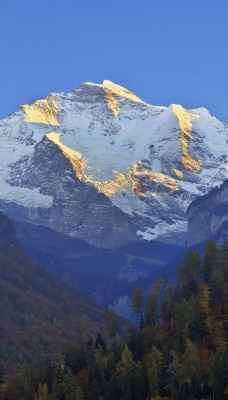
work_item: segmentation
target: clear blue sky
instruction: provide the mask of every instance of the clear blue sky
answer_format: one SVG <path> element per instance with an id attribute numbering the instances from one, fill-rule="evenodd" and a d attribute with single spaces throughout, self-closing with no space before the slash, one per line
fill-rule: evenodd
<path id="1" fill-rule="evenodd" d="M 104 79 L 109 79 L 133 91 L 144 100 L 155 105 L 169 105 L 177 102 L 188 108 L 203 106 L 209 109 L 211 113 L 223 121 L 228 123 L 228 0 L 71 0 L 0 0 L 0 118 L 8 115 L 15 111 L 20 104 L 30 103 L 52 91 L 69 91 L 86 81 L 100 83 Z"/>

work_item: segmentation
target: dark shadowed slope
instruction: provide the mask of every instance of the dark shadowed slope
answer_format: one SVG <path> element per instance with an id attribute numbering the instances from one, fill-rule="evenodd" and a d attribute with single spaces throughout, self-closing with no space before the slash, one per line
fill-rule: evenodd
<path id="1" fill-rule="evenodd" d="M 66 346 L 67 342 L 77 340 L 82 332 L 88 332 L 95 333 L 101 329 L 104 318 L 104 311 L 96 305 L 91 303 L 86 297 L 72 290 L 63 283 L 38 267 L 18 248 L 16 244 L 14 231 L 10 221 L 0 212 L 0 359 L 9 364 L 33 359 L 35 353 L 43 352 L 55 359 L 59 358 L 62 351 Z"/>

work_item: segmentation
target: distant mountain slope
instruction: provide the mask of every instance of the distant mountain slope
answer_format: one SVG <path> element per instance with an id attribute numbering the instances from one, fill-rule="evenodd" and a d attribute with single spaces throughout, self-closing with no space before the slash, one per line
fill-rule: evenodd
<path id="1" fill-rule="evenodd" d="M 13 225 L 7 216 L 0 211 L 0 240 L 2 240 L 10 245 L 14 247 L 18 247 L 18 245 L 19 245 L 17 240 L 16 233 L 15 229 Z"/>
<path id="2" fill-rule="evenodd" d="M 191 204 L 188 210 L 188 231 L 187 236 L 188 246 L 192 246 L 213 238 L 220 243 L 226 238 L 228 237 L 228 178 L 221 186 L 212 190 L 208 194 L 197 199 Z"/>
<path id="3" fill-rule="evenodd" d="M 126 246 L 115 249 L 100 249 L 88 244 L 84 241 L 76 238 L 61 234 L 49 228 L 14 220 L 13 221 L 17 234 L 18 241 L 30 258 L 44 269 L 57 276 L 69 285 L 79 290 L 106 308 L 121 299 L 132 296 L 134 288 L 140 285 L 144 287 L 149 287 L 156 275 L 165 271 L 167 261 L 173 258 L 182 251 L 181 247 L 169 245 L 162 243 L 148 241 L 132 243 Z M 121 315 L 127 315 L 121 312 Z"/>
<path id="4" fill-rule="evenodd" d="M 69 93 L 53 93 L 31 105 L 23 105 L 11 116 L 0 121 L 1 162 L 0 167 L 0 208 L 10 216 L 29 222 L 45 225 L 59 232 L 82 239 L 97 247 L 110 248 L 118 247 L 131 241 L 156 240 L 177 244 L 184 243 L 187 226 L 186 211 L 190 203 L 198 196 L 206 194 L 209 190 L 223 182 L 227 172 L 228 159 L 227 154 L 228 126 L 219 121 L 203 108 L 187 110 L 180 105 L 173 104 L 168 107 L 154 106 L 147 104 L 126 89 L 106 80 L 101 84 L 86 83 Z"/>
<path id="5" fill-rule="evenodd" d="M 0 358 L 5 364 L 18 363 L 26 360 L 31 361 L 35 353 L 42 352 L 53 358 L 57 359 L 69 341 L 74 341 L 78 339 L 83 331 L 94 333 L 102 329 L 105 315 L 104 311 L 85 297 L 69 288 L 65 284 L 33 264 L 15 244 L 15 234 L 12 225 L 4 215 L 0 214 Z"/>

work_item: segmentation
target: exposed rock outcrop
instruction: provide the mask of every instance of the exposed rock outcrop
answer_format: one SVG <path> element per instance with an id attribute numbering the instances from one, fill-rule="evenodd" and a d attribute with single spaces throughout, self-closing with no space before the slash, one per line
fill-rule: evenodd
<path id="1" fill-rule="evenodd" d="M 212 238 L 220 242 L 228 235 L 228 180 L 226 180 L 219 188 L 215 188 L 206 195 L 199 198 L 192 203 L 189 208 L 187 213 L 188 217 L 188 227 L 187 240 L 188 246 L 196 245 L 209 239 Z"/>

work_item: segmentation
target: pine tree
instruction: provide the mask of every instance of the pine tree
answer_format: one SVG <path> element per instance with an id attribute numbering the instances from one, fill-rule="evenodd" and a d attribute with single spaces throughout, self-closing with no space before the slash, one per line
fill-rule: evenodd
<path id="1" fill-rule="evenodd" d="M 94 349 L 98 349 L 100 347 L 103 351 L 104 353 L 106 350 L 106 346 L 104 341 L 102 337 L 100 332 L 99 332 L 96 338 L 94 347 L 96 348 Z"/>
<path id="2" fill-rule="evenodd" d="M 226 399 L 225 391 L 227 387 L 228 379 L 228 344 L 226 343 L 222 343 L 216 350 L 212 355 L 210 361 L 209 365 L 210 367 L 210 374 L 211 384 L 213 391 L 213 399 L 217 400 L 221 400 Z"/>
<path id="3" fill-rule="evenodd" d="M 168 365 L 167 370 L 168 380 L 167 384 L 167 388 L 170 392 L 171 390 L 171 396 L 172 400 L 174 400 L 175 389 L 176 391 L 176 388 L 177 390 L 181 380 L 182 370 L 181 365 L 178 354 L 173 350 L 171 350 L 171 355 L 172 359 Z"/>
<path id="4" fill-rule="evenodd" d="M 121 354 L 121 359 L 118 363 L 116 369 L 118 376 L 119 374 L 119 379 L 122 395 L 121 399 L 122 398 L 126 399 L 127 400 L 132 400 L 132 384 L 134 376 L 134 373 L 137 368 L 137 365 L 133 360 L 132 354 L 130 350 L 126 344 Z"/>
<path id="5" fill-rule="evenodd" d="M 163 364 L 163 356 L 161 351 L 155 346 L 153 346 L 150 354 L 148 366 L 148 378 L 151 394 L 154 396 L 159 395 L 161 392 L 161 379 Z"/>
<path id="6" fill-rule="evenodd" d="M 151 326 L 155 326 L 158 322 L 158 305 L 155 293 L 153 292 L 151 293 L 150 293 L 145 305 L 145 325 Z"/>
<path id="7" fill-rule="evenodd" d="M 186 339 L 185 352 L 184 351 L 183 364 L 183 370 L 184 382 L 189 383 L 194 379 L 198 379 L 199 378 L 200 368 L 200 362 L 197 349 L 195 345 L 188 339 Z"/>
<path id="8" fill-rule="evenodd" d="M 186 256 L 184 260 L 179 267 L 177 273 L 177 286 L 178 292 L 181 296 L 186 297 L 190 297 L 192 293 L 197 295 L 199 286 L 201 279 L 201 259 L 198 251 L 190 251 Z"/>
<path id="9" fill-rule="evenodd" d="M 199 299 L 199 307 L 200 311 L 203 315 L 207 316 L 209 315 L 210 307 L 209 308 L 210 300 L 210 294 L 208 286 L 206 283 L 203 283 L 200 288 Z"/>
<path id="10" fill-rule="evenodd" d="M 109 310 L 107 316 L 106 315 L 105 329 L 110 340 L 116 338 L 118 318 L 114 311 L 113 310 Z"/>
<path id="11" fill-rule="evenodd" d="M 65 360 L 65 365 L 69 368 L 70 368 L 74 375 L 75 374 L 76 374 L 83 369 L 87 367 L 87 365 L 86 352 L 84 347 L 86 347 L 85 343 L 80 342 L 82 343 L 76 347 L 77 346 L 69 346 L 68 349 Z"/>
<path id="12" fill-rule="evenodd" d="M 58 372 L 57 379 L 54 392 L 55 396 L 55 400 L 82 400 L 83 396 L 81 390 L 77 385 L 75 378 L 72 373 L 70 369 L 68 368 L 63 364 L 62 363 L 59 367 Z"/>
<path id="13" fill-rule="evenodd" d="M 45 383 L 43 384 L 39 383 L 38 392 L 36 396 L 35 400 L 48 400 L 49 396 L 48 395 L 48 388 L 46 384 Z"/>
<path id="14" fill-rule="evenodd" d="M 205 246 L 203 264 L 203 278 L 205 282 L 208 282 L 210 280 L 211 276 L 214 271 L 216 267 L 218 255 L 218 248 L 215 242 L 211 240 L 207 242 Z"/>
<path id="15" fill-rule="evenodd" d="M 132 300 L 131 308 L 134 313 L 139 315 L 141 320 L 141 324 L 143 327 L 145 319 L 144 308 L 144 299 L 143 292 L 141 288 L 136 288 L 133 295 Z"/>

